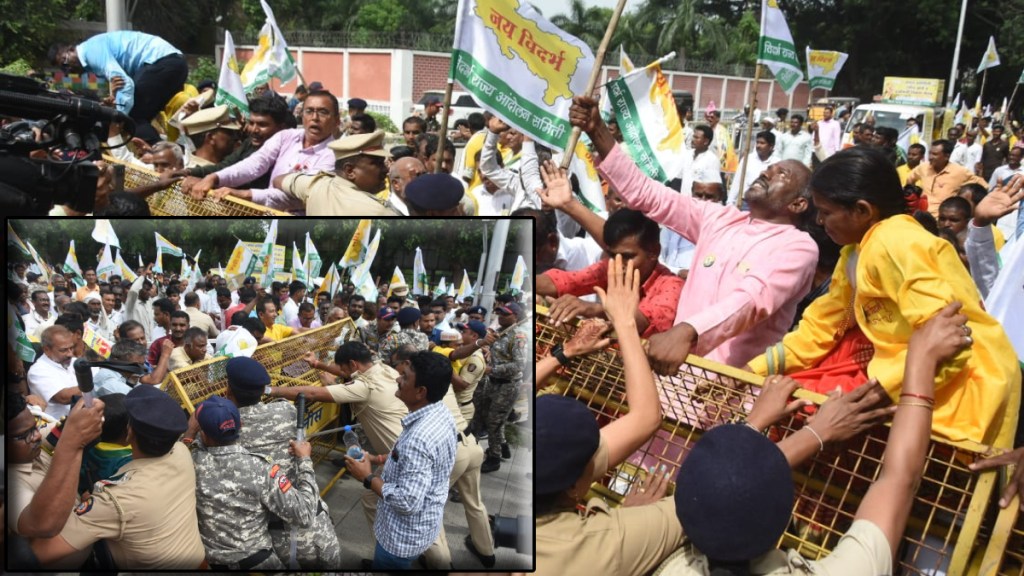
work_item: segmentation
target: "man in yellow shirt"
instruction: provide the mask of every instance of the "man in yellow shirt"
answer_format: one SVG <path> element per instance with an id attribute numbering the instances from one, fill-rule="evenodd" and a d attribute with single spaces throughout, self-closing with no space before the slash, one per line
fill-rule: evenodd
<path id="1" fill-rule="evenodd" d="M 920 165 L 924 157 L 926 149 L 921 143 L 916 143 L 909 146 L 907 152 L 907 162 L 897 167 L 897 172 L 900 178 L 901 186 L 906 186 L 909 174 Z"/>
<path id="2" fill-rule="evenodd" d="M 261 344 L 281 340 L 298 333 L 304 332 L 310 329 L 301 327 L 295 328 L 275 323 L 275 320 L 278 315 L 277 303 L 274 298 L 267 297 L 260 301 L 257 307 L 257 316 L 265 326 L 265 332 L 264 337 L 260 341 Z"/>
<path id="3" fill-rule="evenodd" d="M 928 211 L 934 216 L 938 217 L 938 209 L 941 202 L 946 199 L 957 194 L 961 187 L 968 183 L 975 182 L 987 187 L 987 183 L 981 178 L 977 176 L 970 169 L 948 162 L 954 147 L 954 143 L 948 140 L 936 140 L 931 145 L 928 163 L 920 163 L 907 177 L 905 184 L 916 184 L 922 188 L 923 194 L 928 199 Z"/>
<path id="4" fill-rule="evenodd" d="M 467 182 L 467 190 L 472 190 L 482 183 L 481 175 L 478 166 L 479 156 L 477 154 L 481 152 L 486 136 L 486 131 L 480 130 L 473 135 L 467 142 L 463 152 L 463 168 L 461 176 L 464 181 Z M 504 161 L 510 159 L 510 150 L 500 140 L 498 146 L 498 151 Z M 489 112 L 484 112 L 485 124 L 493 115 Z"/>

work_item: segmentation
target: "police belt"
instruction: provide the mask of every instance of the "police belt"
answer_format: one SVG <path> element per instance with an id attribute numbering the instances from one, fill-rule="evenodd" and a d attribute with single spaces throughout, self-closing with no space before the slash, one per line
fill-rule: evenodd
<path id="1" fill-rule="evenodd" d="M 209 568 L 216 570 L 229 570 L 238 569 L 247 570 L 257 566 L 272 555 L 273 551 L 269 549 L 263 549 L 233 564 L 218 564 L 210 563 Z"/>

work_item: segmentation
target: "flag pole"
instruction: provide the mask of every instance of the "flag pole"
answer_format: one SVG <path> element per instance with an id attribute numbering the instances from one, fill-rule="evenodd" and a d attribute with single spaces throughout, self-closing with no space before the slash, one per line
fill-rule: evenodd
<path id="1" fill-rule="evenodd" d="M 1008 100 L 1004 117 L 1001 121 L 1005 126 L 1008 122 L 1006 117 L 1010 116 L 1012 109 L 1013 102 L 1017 93 L 1020 83 L 1017 83 Z"/>
<path id="2" fill-rule="evenodd" d="M 755 76 L 748 94 L 749 108 L 747 122 L 747 131 L 746 138 L 742 152 L 743 156 L 741 166 L 741 171 L 736 206 L 741 208 L 743 203 L 745 180 L 746 172 L 749 160 L 749 153 L 753 129 L 753 117 L 757 102 L 757 91 L 762 71 L 762 64 L 757 64 L 755 70 Z"/>
<path id="3" fill-rule="evenodd" d="M 987 74 L 988 68 L 984 68 L 983 77 L 981 88 L 979 94 L 979 102 L 982 107 L 979 111 L 979 115 L 984 113 L 983 112 L 984 101 L 983 97 L 985 86 L 987 78 Z"/>
<path id="4" fill-rule="evenodd" d="M 435 162 L 434 173 L 440 173 L 442 169 L 444 150 L 447 143 L 447 125 L 450 108 L 454 82 L 449 80 L 447 84 L 444 99 L 441 119 L 441 123 L 438 136 L 439 137 L 437 155 Z"/>
<path id="5" fill-rule="evenodd" d="M 595 57 L 595 64 L 591 72 L 584 95 L 590 96 L 595 89 L 600 73 L 607 48 L 625 6 L 627 0 L 619 0 L 612 15 Z M 573 126 L 571 134 L 560 167 L 567 171 L 575 154 L 575 149 L 582 132 L 579 127 Z"/>

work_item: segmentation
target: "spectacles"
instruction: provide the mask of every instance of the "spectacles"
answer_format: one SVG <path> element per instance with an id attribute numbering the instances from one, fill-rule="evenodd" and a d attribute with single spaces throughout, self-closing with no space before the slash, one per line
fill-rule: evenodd
<path id="1" fill-rule="evenodd" d="M 14 441 L 19 441 L 23 442 L 27 445 L 31 445 L 35 440 L 35 436 L 40 436 L 41 438 L 41 433 L 39 429 L 34 426 L 23 434 L 10 436 L 9 438 Z M 32 437 L 32 441 L 28 440 Z"/>
<path id="2" fill-rule="evenodd" d="M 333 111 L 325 108 L 321 108 L 317 109 L 313 108 L 304 108 L 302 112 L 304 116 L 315 116 L 326 118 L 330 117 L 333 113 Z"/>

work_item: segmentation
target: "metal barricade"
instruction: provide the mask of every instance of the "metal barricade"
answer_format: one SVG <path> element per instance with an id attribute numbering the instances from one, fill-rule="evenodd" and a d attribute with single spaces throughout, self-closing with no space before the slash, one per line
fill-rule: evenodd
<path id="1" fill-rule="evenodd" d="M 990 510 L 997 481 L 996 472 L 974 473 L 966 466 L 989 452 L 989 447 L 971 442 L 950 442 L 933 436 L 927 455 L 925 473 L 914 499 L 902 546 L 896 553 L 899 574 L 976 574 L 985 548 L 985 538 L 992 533 L 994 545 L 1000 528 Z M 662 405 L 663 423 L 651 440 L 593 487 L 591 493 L 617 506 L 637 480 L 639 469 L 662 463 L 674 478 L 692 446 L 711 427 L 749 413 L 764 378 L 691 355 L 673 377 L 655 377 Z M 889 427 L 879 426 L 838 446 L 828 447 L 792 473 L 796 492 L 793 519 L 778 545 L 795 550 L 813 560 L 827 555 L 852 523 L 861 499 L 878 475 Z M 554 393 L 577 398 L 588 406 L 602 426 L 628 412 L 621 356 L 614 347 L 579 358 L 569 367 L 564 367 L 541 393 Z M 536 328 L 537 360 L 548 354 L 551 347 L 571 337 L 576 327 L 567 323 L 557 327 L 548 323 L 545 309 L 538 307 Z M 1005 537 L 997 554 L 1018 569 L 999 573 L 1018 574 L 1024 557 L 1024 524 L 1018 519 L 1012 533 Z M 799 429 L 807 418 L 799 413 L 770 428 L 768 436 L 776 442 Z M 820 404 L 826 397 L 800 389 L 796 395 Z M 1000 517 L 1004 533 L 1014 521 Z"/>
<path id="2" fill-rule="evenodd" d="M 179 216 L 228 217 L 251 216 L 263 217 L 270 216 L 290 216 L 289 213 L 276 210 L 234 197 L 229 196 L 217 202 L 211 196 L 197 201 L 181 192 L 181 179 L 167 188 L 147 196 L 146 200 L 153 216 Z M 125 166 L 125 180 L 124 187 L 128 189 L 156 183 L 159 179 L 159 175 L 147 169 L 123 162 L 109 155 L 104 155 L 104 161 Z"/>

